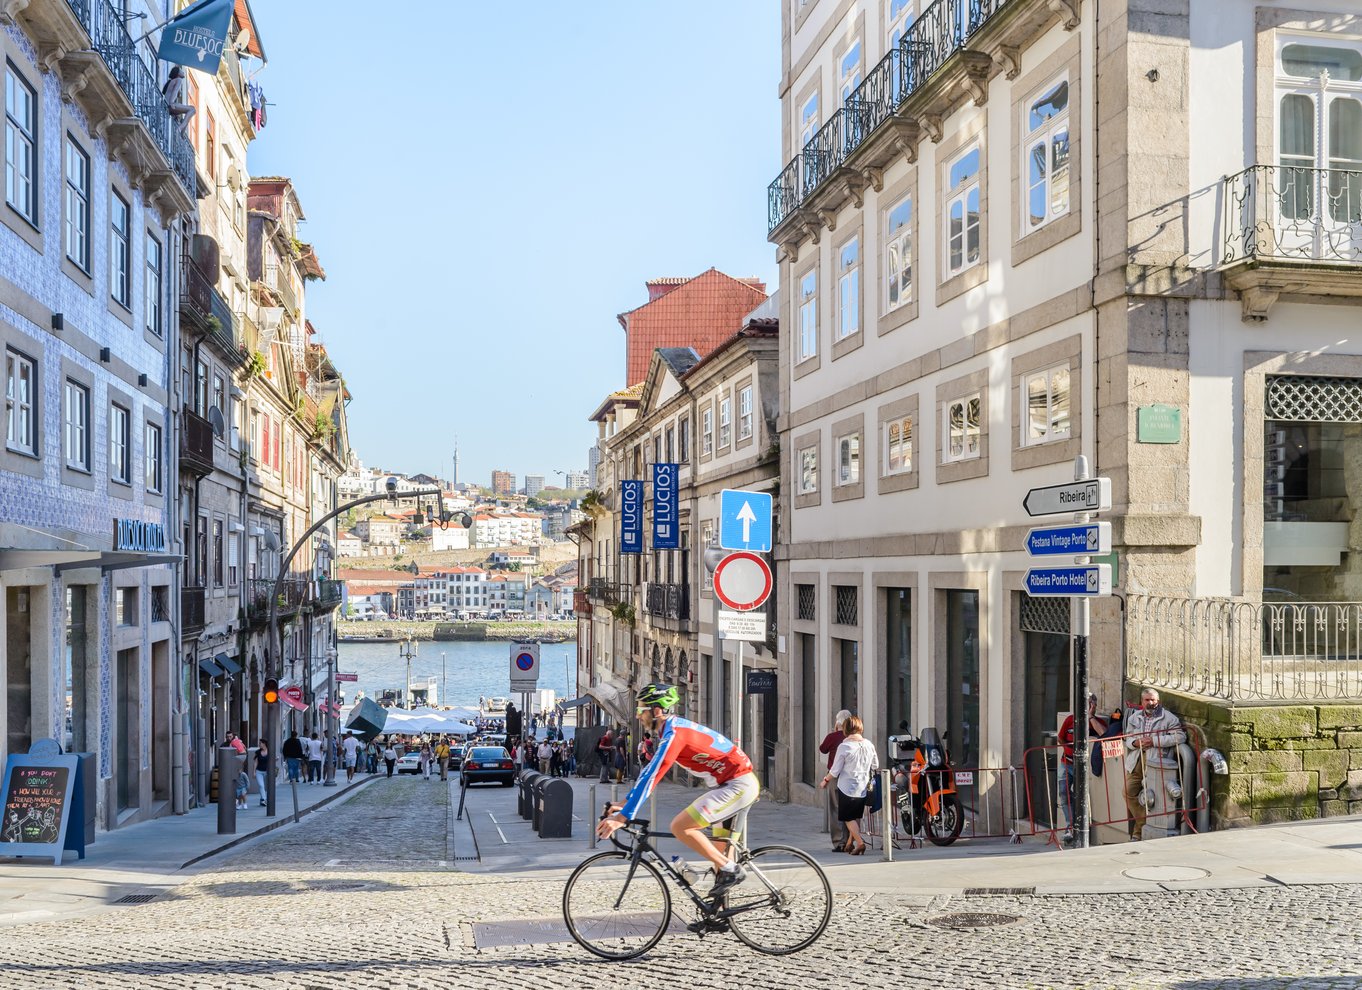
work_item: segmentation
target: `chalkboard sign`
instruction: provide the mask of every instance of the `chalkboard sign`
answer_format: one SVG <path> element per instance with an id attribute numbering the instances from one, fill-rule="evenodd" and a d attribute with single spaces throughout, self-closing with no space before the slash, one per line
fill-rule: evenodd
<path id="1" fill-rule="evenodd" d="M 73 849 L 84 859 L 84 789 L 79 758 L 74 755 L 41 756 L 13 755 L 7 760 L 3 782 L 0 788 L 4 808 L 0 812 L 0 856 L 51 856 L 59 865 L 65 849 Z M 73 816 L 78 825 L 68 836 L 68 825 Z"/>

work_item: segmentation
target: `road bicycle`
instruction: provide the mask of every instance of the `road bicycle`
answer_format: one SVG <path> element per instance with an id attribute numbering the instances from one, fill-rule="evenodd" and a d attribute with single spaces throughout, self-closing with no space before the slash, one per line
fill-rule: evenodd
<path id="1" fill-rule="evenodd" d="M 563 897 L 564 918 L 569 932 L 582 947 L 603 959 L 624 960 L 638 957 L 654 947 L 669 930 L 705 934 L 730 931 L 755 951 L 782 956 L 807 948 L 823 933 L 831 917 L 832 901 L 830 885 L 821 867 L 805 852 L 789 846 L 771 845 L 749 850 L 744 841 L 747 812 L 739 812 L 730 827 L 713 826 L 713 838 L 747 871 L 746 881 L 714 900 L 701 894 L 687 876 L 685 863 L 667 861 L 656 849 L 651 840 L 673 834 L 649 829 L 648 819 L 633 819 L 610 837 L 617 850 L 602 852 L 585 859 L 568 878 Z M 685 926 L 673 927 L 673 904 L 666 876 L 693 902 L 695 918 Z"/>

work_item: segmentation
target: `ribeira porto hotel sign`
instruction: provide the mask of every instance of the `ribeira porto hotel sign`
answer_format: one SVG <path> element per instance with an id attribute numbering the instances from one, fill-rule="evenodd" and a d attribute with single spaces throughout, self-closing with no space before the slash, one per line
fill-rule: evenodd
<path id="1" fill-rule="evenodd" d="M 165 529 L 161 524 L 145 522 L 138 520 L 114 518 L 114 550 L 153 553 L 167 553 Z"/>

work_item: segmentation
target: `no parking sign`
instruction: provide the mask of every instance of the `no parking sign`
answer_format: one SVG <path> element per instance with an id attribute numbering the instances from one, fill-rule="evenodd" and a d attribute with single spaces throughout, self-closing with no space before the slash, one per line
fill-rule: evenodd
<path id="1" fill-rule="evenodd" d="M 516 643 L 511 645 L 510 656 L 510 690 L 513 693 L 532 692 L 537 690 L 540 656 L 538 643 Z"/>

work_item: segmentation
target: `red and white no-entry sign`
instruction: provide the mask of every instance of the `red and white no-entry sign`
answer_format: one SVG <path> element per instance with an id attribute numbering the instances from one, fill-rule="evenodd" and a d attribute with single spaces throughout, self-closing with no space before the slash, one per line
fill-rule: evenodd
<path id="1" fill-rule="evenodd" d="M 713 579 L 715 594 L 725 607 L 738 611 L 749 611 L 759 607 L 768 599 L 773 582 L 771 567 L 761 555 L 746 551 L 738 551 L 725 556 L 714 569 Z"/>

